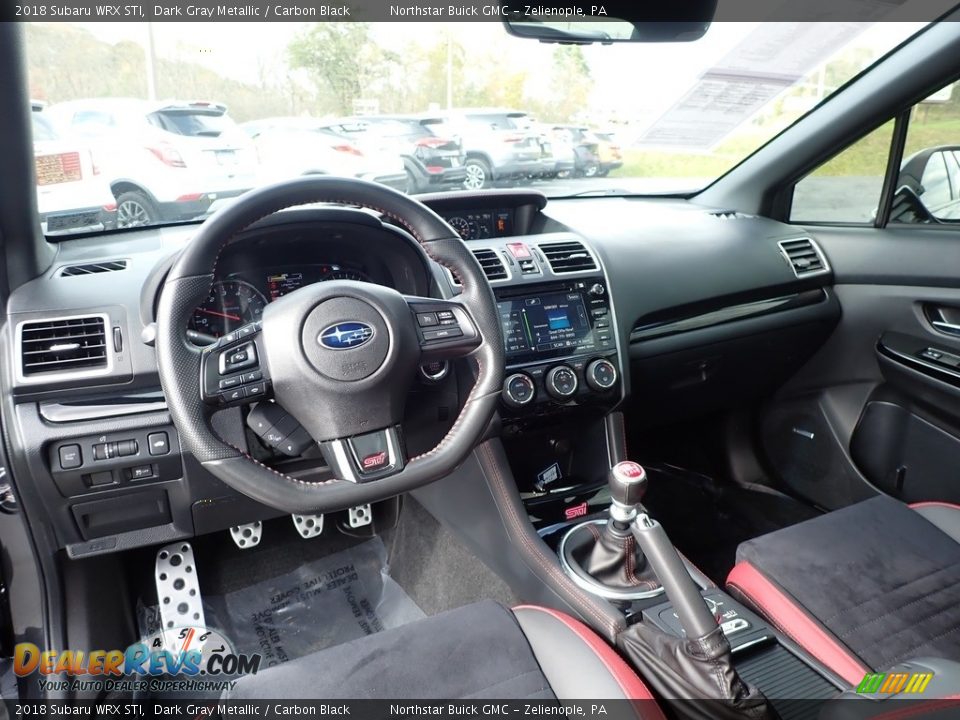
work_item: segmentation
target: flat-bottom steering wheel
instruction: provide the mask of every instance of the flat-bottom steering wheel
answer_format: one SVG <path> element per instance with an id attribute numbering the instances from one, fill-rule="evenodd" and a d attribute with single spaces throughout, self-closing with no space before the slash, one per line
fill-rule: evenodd
<path id="1" fill-rule="evenodd" d="M 183 446 L 211 473 L 236 490 L 267 505 L 288 512 L 325 512 L 360 505 L 406 492 L 447 475 L 466 458 L 480 440 L 494 412 L 503 379 L 503 350 L 496 302 L 479 264 L 453 229 L 430 209 L 406 195 L 370 182 L 330 177 L 305 177 L 251 191 L 206 220 L 170 270 L 160 298 L 157 315 L 157 350 L 161 383 Z M 330 203 L 369 208 L 406 229 L 433 260 L 449 269 L 464 288 L 456 300 L 404 296 L 391 288 L 351 281 L 333 281 L 305 286 L 266 306 L 262 319 L 222 336 L 216 344 L 200 349 L 187 338 L 188 321 L 213 284 L 218 258 L 231 239 L 257 221 L 282 209 L 312 203 Z M 335 477 L 318 483 L 297 479 L 265 466 L 216 435 L 210 418 L 218 408 L 272 399 L 292 415 L 319 446 Z M 400 429 L 406 399 L 421 362 L 470 356 L 477 364 L 477 379 L 452 427 L 435 448 L 414 458 L 405 457 Z M 435 312 L 439 325 L 420 328 L 417 315 Z"/>

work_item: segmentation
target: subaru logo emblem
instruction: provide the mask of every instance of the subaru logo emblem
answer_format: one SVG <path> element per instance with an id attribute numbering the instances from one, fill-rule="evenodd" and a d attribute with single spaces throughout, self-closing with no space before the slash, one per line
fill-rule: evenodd
<path id="1" fill-rule="evenodd" d="M 343 350 L 356 348 L 362 346 L 372 339 L 375 333 L 374 328 L 365 323 L 354 321 L 344 321 L 328 327 L 321 331 L 317 339 L 320 345 L 326 348 L 334 350 Z"/>

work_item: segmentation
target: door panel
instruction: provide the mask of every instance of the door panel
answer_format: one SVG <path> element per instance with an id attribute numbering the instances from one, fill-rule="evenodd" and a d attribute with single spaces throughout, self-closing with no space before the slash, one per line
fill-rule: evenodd
<path id="1" fill-rule="evenodd" d="M 828 257 L 836 276 L 835 292 L 842 308 L 842 319 L 830 338 L 801 370 L 768 403 L 761 416 L 761 434 L 764 452 L 775 473 L 797 492 L 826 507 L 835 509 L 883 491 L 908 501 L 937 500 L 960 502 L 960 474 L 950 471 L 960 466 L 960 333 L 935 321 L 952 325 L 960 310 L 960 230 L 920 227 L 890 229 L 858 228 L 810 228 Z"/>

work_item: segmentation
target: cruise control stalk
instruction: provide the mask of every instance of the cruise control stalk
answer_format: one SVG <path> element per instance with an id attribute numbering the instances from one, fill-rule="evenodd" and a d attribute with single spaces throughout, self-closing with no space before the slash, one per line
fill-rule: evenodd
<path id="1" fill-rule="evenodd" d="M 688 638 L 701 638 L 717 628 L 718 624 L 715 618 L 708 608 L 679 555 L 660 524 L 644 513 L 639 515 L 631 525 L 630 530 L 663 587 Z"/>

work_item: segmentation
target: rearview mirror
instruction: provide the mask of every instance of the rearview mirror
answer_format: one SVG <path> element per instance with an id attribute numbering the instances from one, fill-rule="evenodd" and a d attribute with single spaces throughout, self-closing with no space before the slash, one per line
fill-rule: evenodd
<path id="1" fill-rule="evenodd" d="M 556 7 L 501 4 L 501 10 L 507 31 L 513 35 L 545 42 L 579 44 L 626 42 L 684 42 L 697 40 L 707 32 L 716 11 L 717 0 L 689 0 L 683 3 L 648 3 L 635 0 L 591 0 L 591 2 L 569 2 L 561 8 Z"/>

